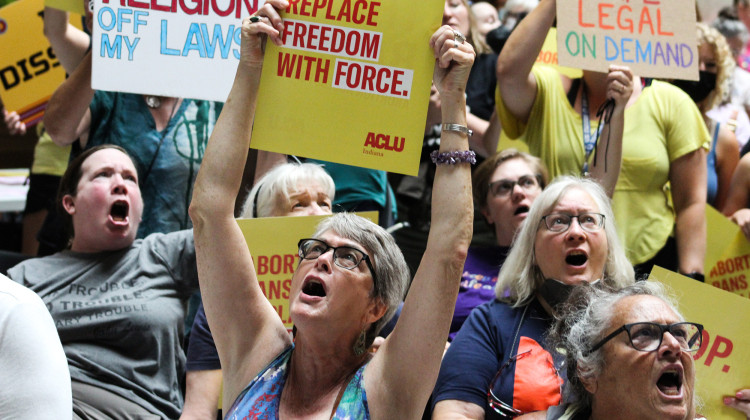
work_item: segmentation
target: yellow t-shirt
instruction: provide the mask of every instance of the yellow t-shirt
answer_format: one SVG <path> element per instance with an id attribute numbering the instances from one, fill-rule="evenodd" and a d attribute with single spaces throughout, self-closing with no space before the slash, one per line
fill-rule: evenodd
<path id="1" fill-rule="evenodd" d="M 623 159 L 621 171 L 613 198 L 613 206 L 619 235 L 631 263 L 638 264 L 651 259 L 664 246 L 674 227 L 675 215 L 669 203 L 668 183 L 670 162 L 701 147 L 708 149 L 710 138 L 700 113 L 690 98 L 678 88 L 664 82 L 655 81 L 645 88 L 636 102 L 626 109 L 622 151 Z M 531 153 L 540 157 L 547 166 L 552 177 L 563 174 L 581 175 L 584 159 L 584 151 L 582 118 L 571 106 L 564 91 L 559 74 L 553 69 L 535 65 L 532 71 L 537 80 L 538 90 L 527 124 L 515 119 L 506 108 L 498 91 L 497 109 L 503 131 L 508 138 L 522 140 L 527 144 Z M 591 121 L 592 130 L 598 126 L 598 121 Z"/>
<path id="2" fill-rule="evenodd" d="M 54 175 L 61 176 L 63 175 L 68 165 L 70 154 L 71 146 L 62 147 L 53 143 L 48 133 L 44 128 L 42 123 L 37 124 L 37 131 L 39 139 L 34 151 L 34 159 L 32 164 L 31 173 L 36 174 Z"/>

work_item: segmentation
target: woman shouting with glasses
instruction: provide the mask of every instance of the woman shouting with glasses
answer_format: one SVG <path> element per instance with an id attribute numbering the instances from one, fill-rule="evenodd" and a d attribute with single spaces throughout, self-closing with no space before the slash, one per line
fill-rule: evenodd
<path id="1" fill-rule="evenodd" d="M 499 270 L 508 255 L 513 238 L 528 214 L 531 205 L 548 182 L 547 171 L 540 159 L 514 149 L 506 149 L 493 155 L 480 164 L 473 173 L 472 178 L 474 201 L 495 237 L 496 245 L 490 246 L 470 246 L 464 267 L 449 336 L 449 340 L 453 339 L 474 308 L 493 299 Z"/>
<path id="2" fill-rule="evenodd" d="M 559 404 L 564 375 L 558 371 L 560 364 L 553 359 L 544 340 L 544 333 L 551 326 L 557 305 L 566 299 L 572 286 L 582 283 L 602 282 L 617 287 L 633 283 L 634 275 L 616 233 L 609 201 L 603 189 L 594 181 L 562 176 L 540 193 L 529 210 L 511 250 L 500 271 L 494 300 L 476 308 L 458 333 L 444 357 L 434 395 L 433 419 L 493 419 L 513 417 Z"/>
<path id="3" fill-rule="evenodd" d="M 550 419 L 590 419 L 594 420 L 622 418 L 637 419 L 682 419 L 689 420 L 703 418 L 695 412 L 695 374 L 692 353 L 701 348 L 703 325 L 685 321 L 658 282 L 640 282 L 634 285 L 614 291 L 604 287 L 584 287 L 576 289 L 554 327 L 548 341 L 551 346 L 564 354 L 568 381 L 568 390 L 572 404 L 550 408 L 546 414 L 536 413 L 527 418 Z"/>
<path id="4" fill-rule="evenodd" d="M 460 274 L 471 237 L 472 223 L 470 169 L 473 153 L 468 151 L 469 130 L 466 126 L 465 86 L 474 58 L 474 51 L 461 34 L 447 26 L 440 27 L 428 42 L 435 58 L 433 80 L 443 99 L 441 148 L 432 157 L 437 166 L 433 198 L 431 230 L 423 260 L 413 279 L 397 326 L 374 355 L 366 350 L 400 303 L 408 282 L 408 268 L 393 238 L 378 225 L 351 214 L 341 213 L 324 220 L 312 237 L 299 242 L 299 261 L 291 279 L 290 314 L 296 328 L 295 338 L 290 337 L 274 308 L 264 297 L 244 238 L 233 216 L 234 199 L 239 189 L 249 144 L 263 61 L 265 39 L 281 45 L 280 31 L 284 26 L 278 11 L 289 6 L 287 0 L 267 0 L 255 16 L 243 20 L 241 54 L 235 81 L 210 140 L 198 176 L 190 212 L 193 219 L 199 276 L 205 311 L 213 333 L 223 372 L 223 400 L 231 407 L 224 418 L 409 419 L 421 416 L 435 381 L 447 336 Z"/>

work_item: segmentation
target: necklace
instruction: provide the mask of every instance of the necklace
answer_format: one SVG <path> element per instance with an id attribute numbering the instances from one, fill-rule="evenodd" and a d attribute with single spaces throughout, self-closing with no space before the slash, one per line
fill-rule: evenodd
<path id="1" fill-rule="evenodd" d="M 151 95 L 146 95 L 145 98 L 146 103 L 148 107 L 154 109 L 159 108 L 161 104 L 161 100 L 160 97 Z"/>

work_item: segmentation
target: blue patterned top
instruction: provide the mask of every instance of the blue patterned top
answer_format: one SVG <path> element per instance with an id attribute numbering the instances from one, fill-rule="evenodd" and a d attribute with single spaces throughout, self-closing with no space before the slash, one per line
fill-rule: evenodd
<path id="1" fill-rule="evenodd" d="M 248 420 L 252 419 L 265 420 L 275 420 L 279 418 L 279 403 L 288 373 L 288 367 L 294 347 L 291 346 L 285 350 L 261 372 L 257 375 L 239 395 L 225 417 L 228 420 Z M 340 420 L 369 420 L 370 418 L 366 394 L 362 380 L 366 362 L 357 371 L 346 387 L 333 418 Z"/>

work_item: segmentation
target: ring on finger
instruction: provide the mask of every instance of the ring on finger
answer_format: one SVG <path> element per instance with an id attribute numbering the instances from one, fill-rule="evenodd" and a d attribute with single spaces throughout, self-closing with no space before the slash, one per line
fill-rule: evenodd
<path id="1" fill-rule="evenodd" d="M 466 39 L 463 34 L 456 30 L 453 30 L 454 38 L 454 46 L 458 44 L 462 44 L 464 43 Z"/>
<path id="2" fill-rule="evenodd" d="M 260 22 L 261 18 L 258 16 L 251 16 L 249 19 L 251 23 L 256 23 Z"/>

